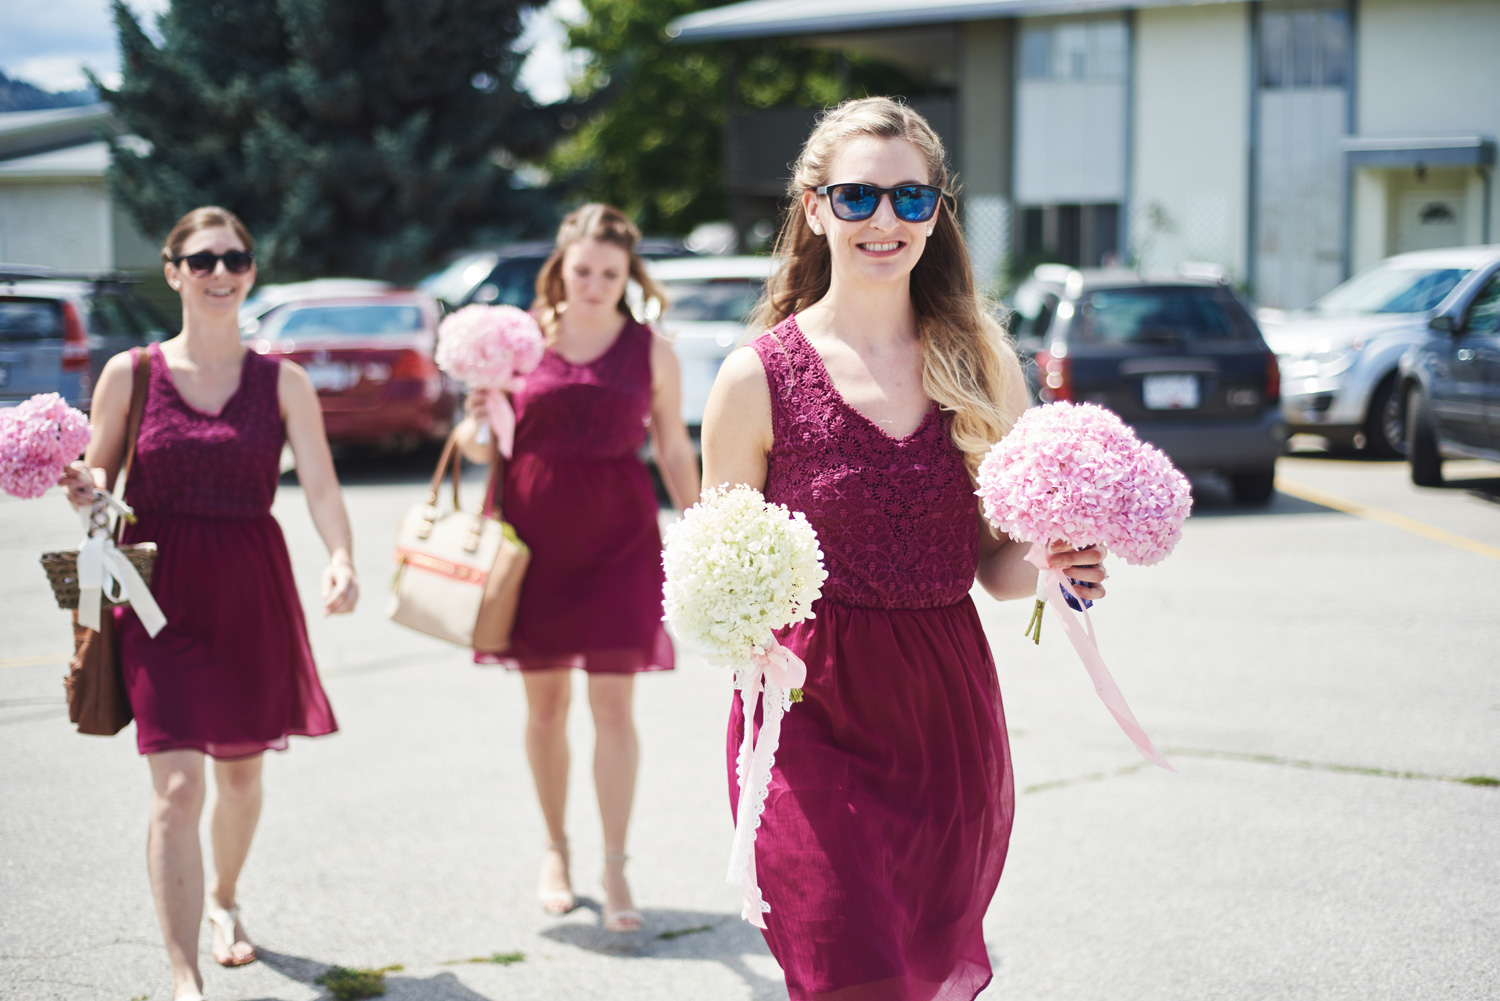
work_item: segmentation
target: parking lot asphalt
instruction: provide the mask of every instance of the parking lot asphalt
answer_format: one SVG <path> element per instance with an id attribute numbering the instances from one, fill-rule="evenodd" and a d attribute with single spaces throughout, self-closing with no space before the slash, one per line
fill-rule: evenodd
<path id="1" fill-rule="evenodd" d="M 1039 648 L 1021 636 L 1030 603 L 977 599 L 996 657 L 1013 746 L 1019 805 L 1007 868 L 985 924 L 996 979 L 980 997 L 997 1001 L 1209 1001 L 1213 999 L 1492 999 L 1500 995 L 1500 790 L 1500 695 L 1500 466 L 1453 462 L 1444 490 L 1413 488 L 1400 464 L 1300 454 L 1280 463 L 1281 491 L 1266 509 L 1232 507 L 1220 484 L 1205 482 L 1179 551 L 1158 568 L 1111 567 L 1110 593 L 1093 614 L 1103 651 L 1139 720 L 1178 769 L 1175 775 L 1145 766 L 1099 703 L 1059 629 L 1047 628 Z M 638 681 L 642 767 L 627 869 L 647 921 L 643 933 L 611 936 L 599 928 L 601 841 L 588 770 L 592 738 L 581 697 L 575 701 L 569 823 L 581 909 L 561 919 L 544 915 L 533 898 L 544 835 L 521 745 L 524 705 L 518 678 L 470 664 L 465 653 L 388 623 L 384 595 L 396 518 L 422 494 L 423 462 L 364 457 L 341 461 L 365 595 L 355 616 L 323 620 L 312 610 L 323 557 L 295 480 L 284 483 L 275 506 L 291 546 L 316 655 L 342 730 L 268 757 L 266 813 L 240 888 L 245 922 L 263 959 L 239 970 L 216 968 L 201 941 L 210 1001 L 303 1001 L 327 996 L 314 980 L 331 965 L 385 968 L 392 1001 L 551 1001 L 555 999 L 785 999 L 779 971 L 724 879 L 730 824 L 723 766 L 729 678 L 682 651 L 677 672 Z M 78 737 L 67 723 L 60 682 L 69 630 L 35 562 L 40 551 L 76 544 L 79 528 L 59 495 L 31 503 L 0 498 L 0 925 L 0 998 L 167 1001 L 171 992 L 143 864 L 148 777 L 129 729 L 115 738 Z"/>

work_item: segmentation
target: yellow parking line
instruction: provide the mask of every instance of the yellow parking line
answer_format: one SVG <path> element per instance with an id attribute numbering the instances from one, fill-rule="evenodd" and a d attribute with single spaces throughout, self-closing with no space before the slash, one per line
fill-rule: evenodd
<path id="1" fill-rule="evenodd" d="M 1393 527 L 1436 542 L 1500 561 L 1500 547 L 1473 540 L 1384 509 L 1363 504 L 1278 476 L 1275 482 L 1278 491 L 1309 502 Z"/>
<path id="2" fill-rule="evenodd" d="M 12 658 L 0 658 L 0 669 L 6 668 L 44 666 L 62 666 L 68 663 L 69 657 L 64 654 L 54 654 Z"/>

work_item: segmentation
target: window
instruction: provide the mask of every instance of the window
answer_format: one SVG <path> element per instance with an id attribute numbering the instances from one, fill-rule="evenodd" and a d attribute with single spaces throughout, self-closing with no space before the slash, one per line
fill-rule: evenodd
<path id="1" fill-rule="evenodd" d="M 1084 340 L 1100 344 L 1171 343 L 1249 339 L 1255 336 L 1255 327 L 1234 308 L 1232 299 L 1227 292 L 1210 288 L 1178 287 L 1156 288 L 1145 287 L 1096 291 L 1086 297 L 1081 312 L 1080 332 Z"/>
<path id="2" fill-rule="evenodd" d="M 1471 304 L 1465 324 L 1465 333 L 1484 334 L 1500 333 L 1500 276 L 1493 277 Z"/>
<path id="3" fill-rule="evenodd" d="M 1353 278 L 1331 291 L 1311 307 L 1316 312 L 1335 314 L 1406 313 L 1421 312 L 1438 306 L 1469 271 L 1462 268 L 1417 268 L 1380 265 Z"/>
<path id="4" fill-rule="evenodd" d="M 1023 29 L 1021 37 L 1021 77 L 1026 80 L 1081 81 L 1119 81 L 1124 79 L 1126 66 L 1127 35 L 1124 23 L 1116 19 L 1065 22 Z"/>
<path id="5" fill-rule="evenodd" d="M 53 300 L 0 298 L 0 342 L 34 341 L 61 338 L 63 334 L 63 328 L 60 304 Z"/>
<path id="6" fill-rule="evenodd" d="M 1267 89 L 1338 87 L 1347 86 L 1349 75 L 1349 34 L 1347 12 L 1341 9 L 1322 10 L 1264 11 L 1260 21 L 1260 85 Z"/>
<path id="7" fill-rule="evenodd" d="M 745 323 L 759 298 L 761 282 L 737 279 L 706 282 L 672 282 L 663 286 L 673 305 L 666 315 L 667 321 L 688 321 Z"/>
<path id="8" fill-rule="evenodd" d="M 280 331 L 280 335 L 323 336 L 394 334 L 416 332 L 422 330 L 422 313 L 418 306 L 373 305 L 350 306 L 302 307 L 289 313 Z"/>

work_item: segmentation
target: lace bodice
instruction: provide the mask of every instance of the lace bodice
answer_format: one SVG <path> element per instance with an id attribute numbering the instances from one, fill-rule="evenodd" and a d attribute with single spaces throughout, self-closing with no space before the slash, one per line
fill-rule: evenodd
<path id="1" fill-rule="evenodd" d="M 142 514 L 206 517 L 257 517 L 269 514 L 279 480 L 279 462 L 285 436 L 278 395 L 279 360 L 249 351 L 244 357 L 239 386 L 219 414 L 207 414 L 193 408 L 179 395 L 159 346 L 153 342 L 140 362 L 151 364 L 148 397 L 139 434 L 135 459 L 126 486 L 126 501 Z"/>
<path id="2" fill-rule="evenodd" d="M 512 395 L 517 417 L 515 454 L 533 453 L 561 459 L 611 459 L 634 456 L 645 443 L 651 403 L 651 328 L 629 319 L 615 341 L 600 357 L 582 366 L 566 361 L 549 347 L 537 369 L 525 377 L 525 386 Z"/>
<path id="3" fill-rule="evenodd" d="M 773 436 L 765 493 L 767 499 L 804 512 L 817 532 L 829 575 L 822 592 L 830 600 L 857 607 L 896 608 L 943 607 L 961 600 L 972 586 L 978 558 L 977 501 L 961 455 L 950 440 L 949 417 L 932 404 L 919 427 L 908 437 L 896 440 L 845 402 L 835 388 L 819 356 L 790 317 L 752 343 L 766 372 L 771 395 Z"/>

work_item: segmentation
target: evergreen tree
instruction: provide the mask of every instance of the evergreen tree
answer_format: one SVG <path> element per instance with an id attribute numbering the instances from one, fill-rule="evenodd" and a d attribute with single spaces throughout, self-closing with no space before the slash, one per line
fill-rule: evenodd
<path id="1" fill-rule="evenodd" d="M 160 45 L 152 42 L 123 0 L 112 0 L 122 56 L 122 84 L 112 91 L 92 81 L 115 110 L 124 137 L 112 139 L 111 190 L 146 233 L 164 234 L 181 214 L 199 204 L 220 204 L 240 214 L 255 235 L 262 277 L 281 281 L 329 274 L 409 279 L 447 254 L 476 242 L 548 232 L 556 219 L 550 194 L 518 185 L 514 170 L 519 161 L 544 155 L 556 138 L 566 105 L 538 106 L 514 86 L 520 60 L 511 48 L 521 29 L 520 12 L 540 0 L 175 0 L 159 18 Z"/>
<path id="2" fill-rule="evenodd" d="M 913 82 L 896 69 L 853 56 L 841 66 L 835 53 L 770 39 L 718 44 L 678 44 L 667 37 L 666 26 L 678 16 L 723 4 L 725 0 L 581 0 L 588 19 L 569 30 L 570 44 L 591 54 L 581 89 L 604 103 L 553 151 L 549 164 L 561 183 L 578 195 L 617 204 L 648 231 L 685 233 L 701 222 L 725 219 L 729 215 L 722 163 L 723 129 L 731 102 L 742 112 L 782 107 L 825 107 L 846 97 L 909 92 Z"/>

